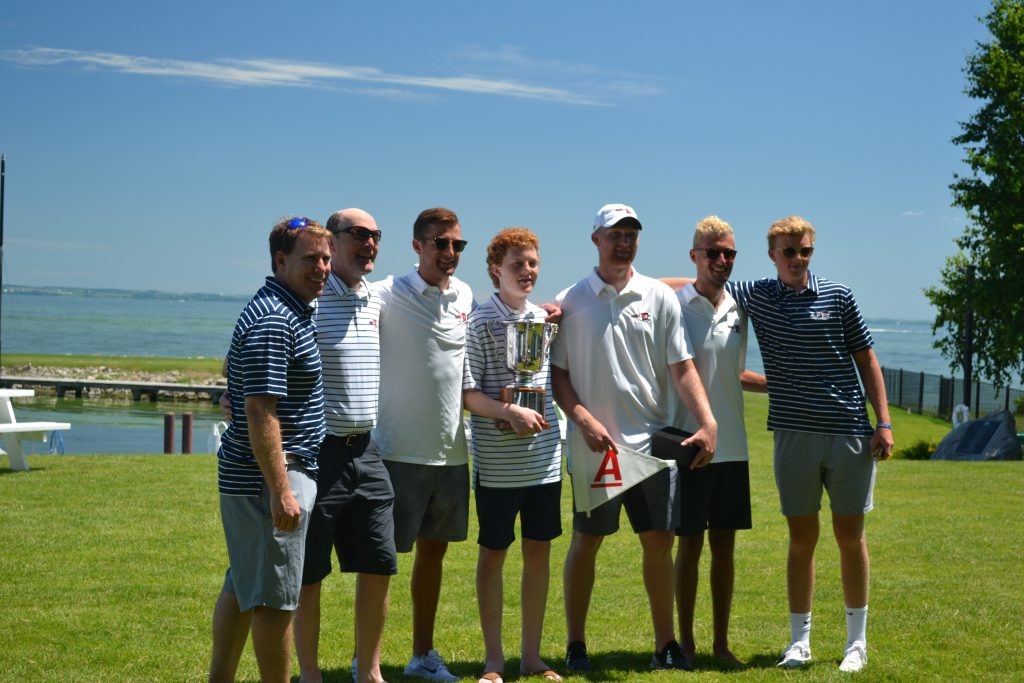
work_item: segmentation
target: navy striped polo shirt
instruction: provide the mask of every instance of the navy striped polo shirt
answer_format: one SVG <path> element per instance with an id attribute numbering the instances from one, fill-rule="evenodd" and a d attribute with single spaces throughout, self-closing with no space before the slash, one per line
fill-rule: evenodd
<path id="1" fill-rule="evenodd" d="M 308 472 L 316 472 L 319 447 L 325 433 L 323 393 L 321 375 L 321 359 L 316 340 L 313 307 L 304 303 L 273 277 L 267 277 L 266 282 L 241 312 L 234 331 L 228 357 L 228 388 L 231 398 L 231 424 L 223 436 L 219 454 L 218 480 L 220 493 L 226 495 L 259 495 L 264 481 L 251 447 L 245 405 L 245 396 L 277 396 L 276 414 L 280 424 L 283 453 L 294 457 Z"/>
<path id="2" fill-rule="evenodd" d="M 726 288 L 752 322 L 761 351 L 769 392 L 768 430 L 775 429 L 850 436 L 872 436 L 874 432 L 867 414 L 866 404 L 852 354 L 872 347 L 873 342 L 850 289 L 844 285 L 809 274 L 807 286 L 799 291 L 789 288 L 778 277 L 727 283 Z"/>

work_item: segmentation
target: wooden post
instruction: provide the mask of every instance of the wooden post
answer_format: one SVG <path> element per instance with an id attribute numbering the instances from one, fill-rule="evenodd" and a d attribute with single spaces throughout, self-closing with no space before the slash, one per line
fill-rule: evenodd
<path id="1" fill-rule="evenodd" d="M 175 414 L 173 412 L 164 414 L 164 454 L 175 453 L 174 438 Z"/>
<path id="2" fill-rule="evenodd" d="M 192 448 L 193 414 L 190 412 L 183 413 L 182 432 L 181 442 L 182 444 L 182 454 L 191 454 Z"/>

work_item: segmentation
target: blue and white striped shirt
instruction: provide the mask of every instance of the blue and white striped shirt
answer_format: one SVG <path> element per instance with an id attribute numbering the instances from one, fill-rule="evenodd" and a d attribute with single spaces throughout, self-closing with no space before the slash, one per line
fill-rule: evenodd
<path id="1" fill-rule="evenodd" d="M 815 433 L 871 437 L 874 431 L 868 417 L 865 400 L 852 355 L 874 345 L 849 287 L 809 274 L 807 286 L 799 292 L 790 288 L 777 278 L 726 283 L 726 288 L 752 322 L 761 351 L 769 390 L 768 428 Z"/>
<path id="2" fill-rule="evenodd" d="M 471 418 L 474 483 L 485 487 L 506 488 L 522 487 L 557 482 L 562 479 L 560 433 L 551 390 L 549 363 L 545 362 L 532 381 L 545 389 L 545 418 L 551 427 L 539 434 L 521 437 L 512 432 L 497 429 L 494 419 L 474 414 Z M 506 354 L 506 329 L 500 322 L 525 318 L 543 321 L 547 314 L 544 310 L 528 303 L 525 313 L 517 313 L 503 303 L 496 293 L 469 315 L 466 342 L 466 373 L 463 385 L 464 390 L 478 390 L 489 397 L 500 400 L 501 390 L 514 381 L 514 373 L 508 368 Z"/>
<path id="3" fill-rule="evenodd" d="M 322 358 L 326 424 L 330 434 L 339 436 L 370 431 L 377 422 L 380 378 L 380 347 L 379 326 L 381 311 L 381 299 L 364 280 L 355 288 L 349 287 L 332 272 L 320 297 L 314 315 L 317 332 L 317 341 Z"/>
<path id="4" fill-rule="evenodd" d="M 231 398 L 232 422 L 223 436 L 218 469 L 219 491 L 225 495 L 259 496 L 264 481 L 250 443 L 245 404 L 245 396 L 277 396 L 276 413 L 280 426 L 283 453 L 291 456 L 309 472 L 316 473 L 318 449 L 325 433 L 321 361 L 315 337 L 315 324 L 312 318 L 313 307 L 304 303 L 273 277 L 268 277 L 265 284 L 241 312 L 235 328 L 228 356 L 228 388 Z"/>

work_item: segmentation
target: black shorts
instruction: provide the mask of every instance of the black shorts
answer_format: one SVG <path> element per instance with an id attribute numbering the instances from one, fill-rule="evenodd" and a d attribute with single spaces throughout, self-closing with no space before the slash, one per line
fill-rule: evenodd
<path id="1" fill-rule="evenodd" d="M 621 494 L 603 503 L 588 513 L 576 511 L 574 502 L 573 529 L 579 532 L 594 535 L 606 536 L 618 532 L 621 508 L 625 507 L 633 531 L 638 534 L 649 531 L 672 531 L 680 525 L 680 509 L 676 468 L 666 468 L 655 473 Z"/>
<path id="2" fill-rule="evenodd" d="M 692 470 L 679 469 L 679 496 L 682 505 L 681 522 L 676 531 L 677 536 L 701 535 L 707 529 L 748 529 L 752 528 L 748 461 L 716 463 Z"/>
<path id="3" fill-rule="evenodd" d="M 506 550 L 515 539 L 515 521 L 517 514 L 520 518 L 522 538 L 536 541 L 549 541 L 561 535 L 561 481 L 525 487 L 505 488 L 477 486 L 475 490 L 476 507 L 479 523 L 478 544 L 493 550 Z"/>
<path id="4" fill-rule="evenodd" d="M 335 548 L 342 571 L 382 575 L 392 575 L 397 573 L 393 520 L 394 493 L 386 467 L 375 453 L 365 453 L 370 438 L 368 433 L 349 437 L 327 436 L 322 443 L 318 460 L 319 467 L 316 502 L 310 518 L 307 534 L 302 583 L 306 585 L 319 582 L 331 572 L 331 548 Z"/>

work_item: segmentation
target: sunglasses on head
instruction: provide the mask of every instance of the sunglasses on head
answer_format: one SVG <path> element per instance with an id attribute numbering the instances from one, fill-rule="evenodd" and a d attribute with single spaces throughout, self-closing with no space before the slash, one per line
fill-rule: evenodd
<path id="1" fill-rule="evenodd" d="M 787 258 L 794 258 L 798 253 L 801 257 L 806 258 L 810 257 L 814 250 L 814 247 L 802 247 L 798 249 L 791 247 L 781 248 L 783 256 Z"/>
<path id="2" fill-rule="evenodd" d="M 735 249 L 715 248 L 694 248 L 695 251 L 704 251 L 709 260 L 716 261 L 720 256 L 724 256 L 726 261 L 733 261 L 738 253 Z"/>
<path id="3" fill-rule="evenodd" d="M 373 230 L 363 227 L 355 226 L 353 227 L 343 228 L 335 232 L 336 235 L 343 232 L 348 233 L 357 240 L 365 242 L 372 238 L 376 243 L 380 243 L 382 236 L 382 231 L 378 230 Z"/>
<path id="4" fill-rule="evenodd" d="M 305 217 L 299 217 L 289 220 L 286 224 L 287 229 L 305 229 L 315 222 Z"/>
<path id="5" fill-rule="evenodd" d="M 423 242 L 432 241 L 440 252 L 447 250 L 450 244 L 455 253 L 459 253 L 463 251 L 468 244 L 468 241 L 460 239 L 455 239 L 438 237 L 422 239 Z"/>

